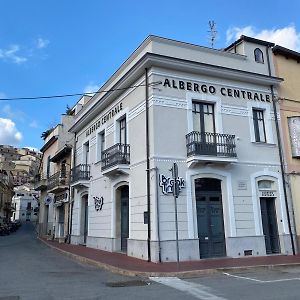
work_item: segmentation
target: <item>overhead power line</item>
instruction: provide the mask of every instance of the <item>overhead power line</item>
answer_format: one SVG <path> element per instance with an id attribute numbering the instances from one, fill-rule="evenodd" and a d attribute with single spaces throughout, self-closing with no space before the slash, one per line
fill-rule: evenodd
<path id="1" fill-rule="evenodd" d="M 40 100 L 45 99 L 62 98 L 66 97 L 83 96 L 93 96 L 94 94 L 98 94 L 111 92 L 116 91 L 125 90 L 142 86 L 146 86 L 146 84 L 138 84 L 140 85 L 135 85 L 123 88 L 119 88 L 107 90 L 99 91 L 96 92 L 80 93 L 66 94 L 56 95 L 42 96 L 28 97 L 24 97 L 4 98 L 0 98 L 0 101 L 10 101 L 29 100 Z M 148 86 L 154 86 L 162 84 L 161 80 L 156 82 L 153 82 L 148 84 Z"/>

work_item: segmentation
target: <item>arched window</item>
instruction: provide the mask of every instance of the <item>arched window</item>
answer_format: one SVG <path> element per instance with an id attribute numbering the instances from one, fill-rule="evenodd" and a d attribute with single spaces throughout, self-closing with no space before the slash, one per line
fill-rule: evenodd
<path id="1" fill-rule="evenodd" d="M 255 61 L 259 63 L 264 63 L 264 61 L 263 52 L 258 48 L 257 47 L 254 51 Z"/>

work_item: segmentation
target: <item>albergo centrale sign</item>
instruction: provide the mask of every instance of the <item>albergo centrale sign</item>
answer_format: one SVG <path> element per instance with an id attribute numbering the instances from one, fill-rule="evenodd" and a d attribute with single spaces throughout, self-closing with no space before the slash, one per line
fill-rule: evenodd
<path id="1" fill-rule="evenodd" d="M 170 88 L 195 92 L 214 95 L 219 93 L 223 96 L 225 96 L 242 99 L 267 102 L 271 102 L 271 98 L 269 94 L 254 92 L 253 91 L 224 87 L 217 88 L 213 85 L 201 84 L 189 81 L 169 79 L 165 78 L 163 82 L 163 87 Z"/>
<path id="2" fill-rule="evenodd" d="M 119 104 L 114 107 L 108 112 L 98 120 L 91 126 L 86 130 L 86 136 L 90 135 L 93 132 L 112 118 L 117 114 L 123 109 L 123 104 L 121 101 Z"/>

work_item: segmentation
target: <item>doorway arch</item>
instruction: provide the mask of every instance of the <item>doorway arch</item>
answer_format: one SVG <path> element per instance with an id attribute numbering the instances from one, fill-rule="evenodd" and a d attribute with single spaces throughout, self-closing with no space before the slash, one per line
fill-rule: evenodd
<path id="1" fill-rule="evenodd" d="M 116 236 L 118 243 L 117 250 L 121 251 L 122 252 L 127 252 L 127 241 L 129 237 L 129 187 L 126 183 L 126 185 L 122 185 L 117 188 L 116 191 Z"/>

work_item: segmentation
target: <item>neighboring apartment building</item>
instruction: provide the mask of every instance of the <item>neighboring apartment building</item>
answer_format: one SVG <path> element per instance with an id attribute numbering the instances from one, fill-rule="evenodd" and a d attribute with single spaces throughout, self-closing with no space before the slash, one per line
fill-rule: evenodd
<path id="1" fill-rule="evenodd" d="M 0 175 L 0 223 L 2 223 L 4 219 L 5 220 L 9 220 L 12 215 L 14 208 L 12 205 L 12 198 L 14 193 L 13 190 L 13 178 L 11 172 L 2 168 L 4 164 L 0 163 Z"/>
<path id="2" fill-rule="evenodd" d="M 22 222 L 30 221 L 31 222 L 36 222 L 38 218 L 38 205 L 39 193 L 33 190 L 30 184 L 26 184 L 28 185 L 18 186 L 14 188 L 14 193 L 15 193 L 12 199 L 12 206 L 14 207 L 14 211 L 12 217 L 11 216 L 12 221 L 18 220 Z"/>
<path id="3" fill-rule="evenodd" d="M 69 128 L 73 125 L 73 117 L 72 113 L 69 115 L 62 115 L 61 122 L 52 131 L 45 140 L 45 144 L 41 149 L 43 156 L 39 177 L 35 184 L 35 189 L 41 192 L 40 202 L 39 225 L 39 229 L 40 235 L 50 235 L 54 238 L 64 241 L 68 235 L 69 193 L 69 184 L 71 164 L 72 163 L 71 156 L 72 158 L 71 152 L 74 141 L 73 134 L 68 132 Z"/>
<path id="4" fill-rule="evenodd" d="M 180 192 L 177 200 L 179 249 L 180 260 L 195 260 L 204 258 L 228 256 L 233 257 L 279 253 L 292 254 L 289 215 L 286 208 L 272 99 L 281 79 L 274 76 L 271 48 L 273 44 L 244 36 L 224 50 L 216 50 L 150 35 L 133 53 L 91 99 L 82 107 L 76 108 L 75 122 L 70 131 L 76 135 L 74 166 L 72 173 L 71 186 L 74 190 L 72 215 L 71 242 L 108 251 L 121 251 L 130 256 L 153 261 L 176 261 L 176 232 L 174 198 L 172 194 L 174 183 L 170 169 L 175 162 L 178 166 L 177 182 Z"/>
<path id="5" fill-rule="evenodd" d="M 284 78 L 278 90 L 282 131 L 283 142 L 285 153 L 286 175 L 286 179 L 289 190 L 292 196 L 295 218 L 298 250 L 300 246 L 300 87 L 299 83 L 300 69 L 300 53 L 291 50 L 280 46 L 275 46 L 273 49 L 275 68 L 277 76 Z"/>
<path id="6" fill-rule="evenodd" d="M 41 153 L 25 148 L 17 148 L 12 146 L 6 145 L 0 145 L 0 161 L 6 165 L 10 165 L 6 168 L 12 172 L 13 176 L 13 180 L 14 186 L 22 185 L 28 183 L 32 183 L 38 171 L 39 166 L 41 157 Z"/>

